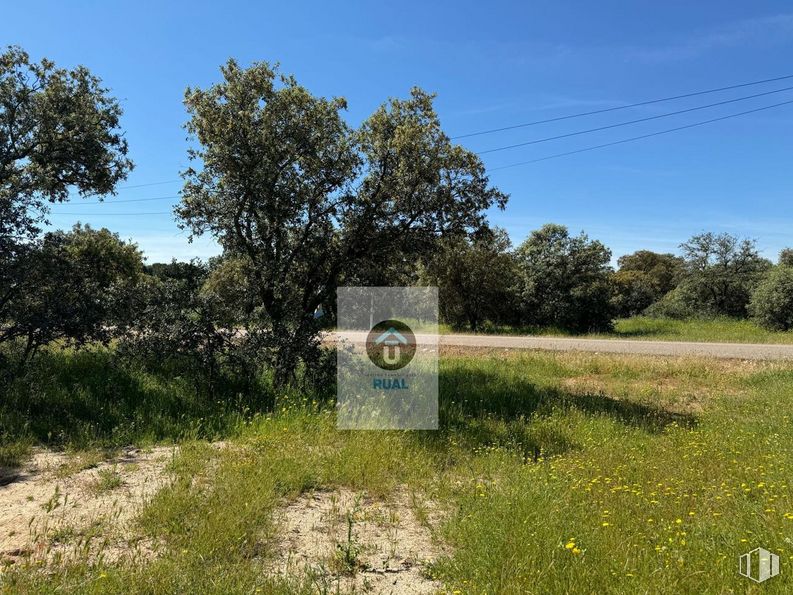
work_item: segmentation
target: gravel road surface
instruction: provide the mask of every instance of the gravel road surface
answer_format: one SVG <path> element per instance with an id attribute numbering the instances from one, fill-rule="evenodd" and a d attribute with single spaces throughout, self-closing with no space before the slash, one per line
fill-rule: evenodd
<path id="1" fill-rule="evenodd" d="M 438 344 L 447 346 L 484 347 L 515 349 L 534 349 L 558 351 L 577 351 L 665 356 L 698 356 L 729 359 L 756 360 L 793 360 L 793 345 L 766 344 L 692 342 L 613 339 L 591 339 L 521 336 L 465 335 L 461 334 L 443 335 L 416 334 L 418 344 Z M 366 332 L 338 332 L 333 334 L 337 339 L 342 338 L 354 343 L 365 343 Z"/>

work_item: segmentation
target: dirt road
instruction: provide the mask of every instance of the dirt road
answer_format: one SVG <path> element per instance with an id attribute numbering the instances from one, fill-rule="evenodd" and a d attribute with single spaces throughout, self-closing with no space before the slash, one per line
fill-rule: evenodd
<path id="1" fill-rule="evenodd" d="M 465 335 L 460 334 L 446 335 L 436 335 L 416 334 L 418 344 L 435 344 L 451 346 L 505 348 L 509 349 L 534 349 L 558 351 L 574 351 L 669 356 L 698 356 L 728 359 L 757 360 L 793 360 L 793 345 L 767 344 L 687 342 L 613 339 L 589 339 L 524 336 Z M 366 332 L 338 332 L 333 335 L 357 344 L 365 342 Z"/>

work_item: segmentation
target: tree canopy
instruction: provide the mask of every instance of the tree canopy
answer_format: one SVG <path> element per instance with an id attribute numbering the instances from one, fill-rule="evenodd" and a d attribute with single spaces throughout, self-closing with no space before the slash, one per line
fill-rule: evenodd
<path id="1" fill-rule="evenodd" d="M 517 275 L 515 261 L 510 251 L 511 245 L 506 232 L 500 228 L 473 238 L 452 238 L 444 241 L 423 269 L 420 279 L 422 284 L 437 286 L 439 291 L 439 306 L 441 318 L 459 329 L 467 324 L 476 332 L 485 321 L 503 322 L 511 318 L 516 304 L 513 290 Z"/>
<path id="2" fill-rule="evenodd" d="M 769 261 L 760 257 L 754 241 L 749 239 L 741 239 L 728 233 L 716 234 L 709 232 L 694 236 L 681 245 L 687 273 L 685 284 L 689 294 L 696 299 L 700 309 L 705 313 L 723 315 L 744 316 L 752 293 L 764 272 L 772 265 Z"/>
<path id="3" fill-rule="evenodd" d="M 489 184 L 483 164 L 476 155 L 452 143 L 443 132 L 432 104 L 434 96 L 415 88 L 407 99 L 390 99 L 355 130 L 342 117 L 345 99 L 315 97 L 292 77 L 281 75 L 268 63 L 258 63 L 245 70 L 231 59 L 222 68 L 223 81 L 206 89 L 189 88 L 184 98 L 190 117 L 186 127 L 196 141 L 188 156 L 197 164 L 184 172 L 183 200 L 176 213 L 193 234 L 213 233 L 228 255 L 246 258 L 257 305 L 257 316 L 248 326 L 267 331 L 262 333 L 280 384 L 289 380 L 300 361 L 315 353 L 317 328 L 314 311 L 330 299 L 342 278 L 360 278 L 360 272 L 400 259 L 408 260 L 431 249 L 438 237 L 472 233 L 486 225 L 484 210 L 494 205 L 504 207 L 507 196 Z"/>
<path id="4" fill-rule="evenodd" d="M 610 250 L 597 240 L 590 240 L 583 232 L 577 236 L 571 236 L 564 225 L 548 224 L 535 231 L 517 248 L 516 255 L 520 271 L 519 284 L 519 297 L 524 321 L 531 324 L 555 326 L 575 331 L 584 331 L 605 329 L 611 326 Z"/>
<path id="5" fill-rule="evenodd" d="M 0 55 L 0 248 L 9 251 L 12 243 L 34 236 L 46 212 L 47 203 L 64 201 L 72 188 L 82 195 L 112 193 L 119 181 L 125 179 L 132 166 L 127 156 L 127 143 L 118 127 L 122 109 L 101 85 L 101 80 L 81 66 L 71 70 L 56 68 L 53 62 L 45 59 L 38 63 L 31 62 L 27 53 L 15 46 Z"/>
<path id="6" fill-rule="evenodd" d="M 623 256 L 618 259 L 619 270 L 613 275 L 614 289 L 613 301 L 618 316 L 631 316 L 642 313 L 648 307 L 659 300 L 679 284 L 685 273 L 683 258 L 668 253 L 663 254 L 645 250 L 640 250 Z"/>

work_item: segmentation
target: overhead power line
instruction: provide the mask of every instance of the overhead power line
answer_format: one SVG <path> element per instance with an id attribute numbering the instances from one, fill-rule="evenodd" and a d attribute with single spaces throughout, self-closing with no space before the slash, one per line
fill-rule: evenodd
<path id="1" fill-rule="evenodd" d="M 503 146 L 486 150 L 480 151 L 476 154 L 481 155 L 556 140 L 620 127 L 654 120 L 691 112 L 752 99 L 777 93 L 793 90 L 793 86 L 785 88 L 727 100 L 709 104 L 642 118 L 632 120 L 569 133 Z"/>
<path id="2" fill-rule="evenodd" d="M 147 187 L 169 184 L 183 181 L 179 179 L 175 179 L 171 180 L 155 182 L 131 185 L 123 185 L 116 188 L 118 190 L 127 189 L 131 189 Z"/>
<path id="3" fill-rule="evenodd" d="M 621 106 L 571 114 L 540 120 L 490 129 L 454 136 L 450 139 L 460 139 L 500 132 L 547 123 L 622 110 L 665 102 L 735 89 L 789 79 L 793 78 L 793 74 L 783 76 L 700 91 L 693 92 L 667 97 L 639 102 Z"/>
<path id="4" fill-rule="evenodd" d="M 117 200 L 113 198 L 110 198 L 106 200 L 95 201 L 62 203 L 60 204 L 68 204 L 68 206 L 84 206 L 88 205 L 111 204 L 152 201 L 182 198 L 178 195 L 171 195 L 165 196 L 147 198 L 129 199 L 121 199 Z"/>
<path id="5" fill-rule="evenodd" d="M 129 189 L 146 187 L 159 185 L 163 185 L 172 183 L 181 182 L 181 179 L 170 180 L 157 182 L 146 183 L 133 185 L 126 185 L 117 187 L 120 189 Z"/>
<path id="6" fill-rule="evenodd" d="M 740 112 L 673 128 L 628 138 L 574 150 L 546 156 L 539 158 L 487 169 L 493 171 L 526 165 L 543 161 L 613 146 L 627 143 L 700 126 L 746 115 L 786 105 L 793 104 L 793 100 L 789 100 L 783 102 Z"/>
<path id="7" fill-rule="evenodd" d="M 141 212 L 119 213 L 103 212 L 105 213 L 85 213 L 63 212 L 53 212 L 50 214 L 55 215 L 86 216 L 108 216 L 112 217 L 121 216 L 130 216 L 153 215 L 160 215 L 173 214 L 169 211 L 164 211 L 162 212 Z"/>
<path id="8" fill-rule="evenodd" d="M 793 78 L 792 74 L 783 76 L 650 100 L 625 105 L 577 113 L 449 137 L 453 139 L 460 139 L 537 125 L 633 108 L 741 88 L 784 80 Z M 476 154 L 484 154 L 570 137 L 629 125 L 709 108 L 790 90 L 793 90 L 793 86 L 785 88 L 672 112 L 555 136 L 484 150 Z M 674 128 L 548 156 L 540 158 L 487 169 L 494 171 L 612 146 L 699 126 L 790 104 L 792 100 Z M 76 206 L 150 201 L 181 198 L 177 195 L 159 197 L 73 203 Z M 80 213 L 52 212 L 56 215 L 113 216 L 170 214 L 170 212 L 142 213 Z M 132 189 L 181 182 L 181 178 L 169 180 L 132 185 L 121 186 L 117 189 Z"/>

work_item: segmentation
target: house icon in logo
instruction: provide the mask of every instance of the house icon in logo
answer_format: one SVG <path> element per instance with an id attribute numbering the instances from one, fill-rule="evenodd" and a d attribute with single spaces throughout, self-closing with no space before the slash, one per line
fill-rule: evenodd
<path id="1" fill-rule="evenodd" d="M 739 573 L 744 576 L 758 583 L 760 583 L 779 574 L 779 556 L 761 548 L 757 548 L 739 557 Z"/>
<path id="2" fill-rule="evenodd" d="M 376 366 L 384 370 L 395 371 L 403 368 L 411 362 L 417 350 L 416 337 L 408 325 L 401 321 L 392 319 L 388 319 L 380 322 L 370 329 L 366 341 L 366 352 L 370 361 Z"/>
<path id="3" fill-rule="evenodd" d="M 408 340 L 393 327 L 389 327 L 389 329 L 377 337 L 374 342 L 377 345 L 383 345 L 383 361 L 390 365 L 396 365 L 400 360 L 400 347 L 408 345 Z"/>

